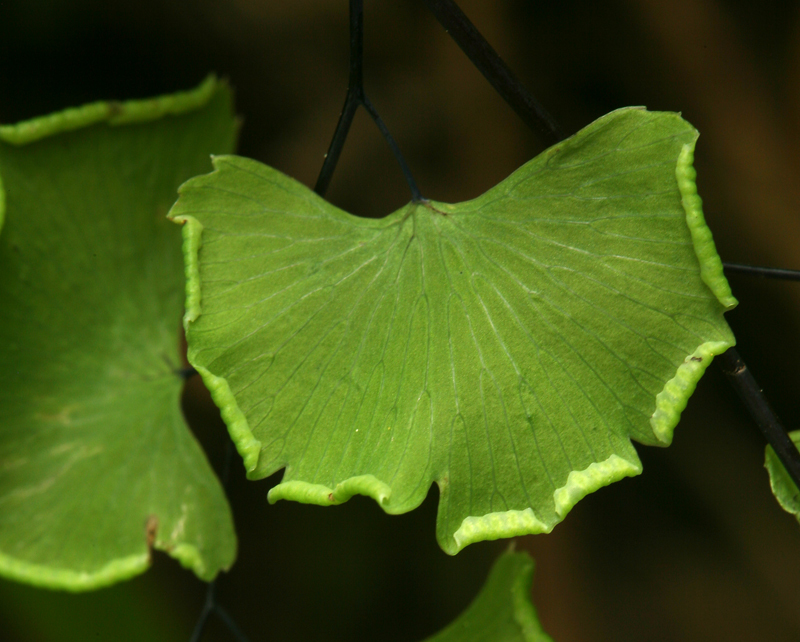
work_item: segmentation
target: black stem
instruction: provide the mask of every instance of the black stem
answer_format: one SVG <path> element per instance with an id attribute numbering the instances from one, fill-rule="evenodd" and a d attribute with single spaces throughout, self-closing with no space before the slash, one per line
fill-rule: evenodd
<path id="1" fill-rule="evenodd" d="M 223 622 L 238 642 L 247 642 L 247 638 L 232 618 L 216 601 L 216 587 L 217 577 L 208 584 L 203 608 L 190 638 L 190 642 L 200 642 L 211 613 L 215 613 Z M 227 494 L 233 457 L 234 446 L 233 442 L 228 436 L 221 477 L 221 483 Z"/>
<path id="2" fill-rule="evenodd" d="M 199 642 L 204 632 L 206 624 L 210 615 L 215 610 L 215 589 L 216 579 L 209 583 L 207 589 L 203 609 L 190 638 L 190 642 Z"/>
<path id="3" fill-rule="evenodd" d="M 719 357 L 722 370 L 727 377 L 742 402 L 786 469 L 795 484 L 800 488 L 800 454 L 777 416 L 772 409 L 758 384 L 735 348 L 730 348 Z"/>
<path id="4" fill-rule="evenodd" d="M 323 197 L 327 190 L 358 107 L 364 106 L 386 141 L 399 164 L 411 192 L 413 202 L 424 201 L 409 168 L 396 143 L 375 108 L 365 95 L 363 84 L 363 0 L 350 0 L 349 8 L 350 14 L 350 66 L 348 88 L 343 109 L 314 189 L 317 194 Z"/>
<path id="5" fill-rule="evenodd" d="M 402 155 L 397 144 L 389 132 L 386 126 L 371 102 L 366 95 L 362 93 L 362 104 L 373 120 L 391 149 L 400 166 L 401 170 L 412 193 L 412 200 L 415 202 L 420 202 L 424 200 L 418 188 L 409 168 Z"/>
<path id="6" fill-rule="evenodd" d="M 238 642 L 248 642 L 248 638 L 238 626 L 233 618 L 220 606 L 216 604 L 215 611 L 217 615 L 227 627 L 237 641 Z"/>
<path id="7" fill-rule="evenodd" d="M 555 120 L 547 111 L 530 93 L 514 75 L 502 59 L 453 0 L 424 0 L 427 7 L 472 62 L 505 101 L 530 128 L 541 135 L 546 145 L 550 146 L 564 139 L 564 134 Z"/>
<path id="8" fill-rule="evenodd" d="M 350 0 L 350 63 L 348 86 L 345 102 L 335 131 L 315 186 L 314 191 L 322 197 L 326 192 L 342 150 L 358 107 L 362 103 L 363 91 L 363 0 Z"/>
<path id="9" fill-rule="evenodd" d="M 722 263 L 726 272 L 737 273 L 765 278 L 769 278 L 783 280 L 800 281 L 800 271 L 776 268 L 770 268 L 731 263 Z"/>

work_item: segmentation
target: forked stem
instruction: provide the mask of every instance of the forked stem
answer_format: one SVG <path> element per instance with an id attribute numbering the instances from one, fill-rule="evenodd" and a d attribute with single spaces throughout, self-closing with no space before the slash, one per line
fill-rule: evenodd
<path id="1" fill-rule="evenodd" d="M 358 106 L 364 107 L 388 144 L 399 165 L 411 192 L 413 202 L 424 201 L 409 168 L 396 143 L 374 106 L 366 96 L 363 85 L 363 0 L 350 0 L 350 66 L 348 88 L 343 109 L 315 186 L 314 191 L 322 197 L 326 192 L 338 161 Z"/>
<path id="2" fill-rule="evenodd" d="M 249 642 L 247 637 L 235 621 L 216 600 L 216 586 L 217 578 L 214 578 L 207 586 L 203 608 L 190 638 L 190 642 L 200 642 L 211 614 L 216 614 L 233 636 L 236 642 Z M 221 482 L 224 490 L 227 494 L 234 448 L 232 440 L 228 438 L 221 477 Z"/>

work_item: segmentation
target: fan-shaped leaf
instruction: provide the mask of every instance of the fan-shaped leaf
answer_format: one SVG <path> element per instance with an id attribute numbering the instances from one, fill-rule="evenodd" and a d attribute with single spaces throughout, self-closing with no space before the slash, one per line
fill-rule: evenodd
<path id="1" fill-rule="evenodd" d="M 586 493 L 642 470 L 630 438 L 646 444 L 668 445 L 682 409 L 710 360 L 735 342 L 722 312 L 735 304 L 702 214 L 691 162 L 697 132 L 676 114 L 627 109 L 611 113 L 542 154 L 476 200 L 455 205 L 433 202 L 413 203 L 380 220 L 359 219 L 337 209 L 300 184 L 264 165 L 238 157 L 215 158 L 215 172 L 186 183 L 170 216 L 183 224 L 188 279 L 186 324 L 190 362 L 199 370 L 221 410 L 251 478 L 262 478 L 286 466 L 283 482 L 270 491 L 270 502 L 285 498 L 324 505 L 337 504 L 357 493 L 372 496 L 390 514 L 418 507 L 435 480 L 441 491 L 437 533 L 441 546 L 451 554 L 478 540 L 550 531 Z"/>
<path id="2" fill-rule="evenodd" d="M 207 168 L 209 153 L 231 150 L 235 133 L 229 91 L 212 78 L 195 91 L 151 100 L 95 104 L 0 129 L 0 174 L 4 191 L 5 226 L 0 235 L 0 575 L 39 585 L 74 590 L 98 587 L 143 571 L 149 564 L 151 546 L 163 550 L 207 580 L 232 563 L 236 547 L 230 511 L 220 485 L 180 414 L 179 331 L 183 286 L 179 234 L 165 218 L 180 182 Z"/>

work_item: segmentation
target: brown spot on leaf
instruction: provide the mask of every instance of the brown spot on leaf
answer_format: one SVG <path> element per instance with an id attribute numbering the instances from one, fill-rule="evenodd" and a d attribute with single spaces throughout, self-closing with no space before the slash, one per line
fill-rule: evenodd
<path id="1" fill-rule="evenodd" d="M 702 357 L 692 356 L 690 360 L 693 361 L 698 362 L 702 362 Z"/>
<path id="2" fill-rule="evenodd" d="M 152 561 L 152 550 L 156 539 L 159 522 L 157 515 L 151 515 L 147 518 L 145 526 L 146 542 L 148 550 L 148 556 Z"/>
<path id="3" fill-rule="evenodd" d="M 328 497 L 329 501 L 333 503 L 335 501 L 333 493 L 329 493 Z"/>
<path id="4" fill-rule="evenodd" d="M 107 112 L 109 118 L 114 118 L 118 117 L 123 114 L 124 108 L 122 103 L 117 101 L 111 101 L 107 103 Z"/>

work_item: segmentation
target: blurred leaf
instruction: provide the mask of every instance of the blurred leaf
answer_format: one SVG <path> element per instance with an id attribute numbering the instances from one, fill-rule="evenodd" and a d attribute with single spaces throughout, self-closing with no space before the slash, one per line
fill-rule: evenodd
<path id="1" fill-rule="evenodd" d="M 794 515 L 800 522 L 800 491 L 778 458 L 773 448 L 769 444 L 766 448 L 765 465 L 769 474 L 772 491 L 782 508 L 789 513 Z M 800 447 L 800 430 L 788 433 L 796 447 Z"/>
<path id="2" fill-rule="evenodd" d="M 204 378 L 243 457 L 250 479 L 263 478 L 286 466 L 283 480 L 268 496 L 329 506 L 357 494 L 372 496 L 388 513 L 401 513 L 419 506 L 434 481 L 441 487 L 437 534 L 441 546 L 451 555 L 474 541 L 550 531 L 584 495 L 642 469 L 630 438 L 645 444 L 667 445 L 684 406 L 711 359 L 735 343 L 722 311 L 735 305 L 702 213 L 691 164 L 697 132 L 676 114 L 626 109 L 613 112 L 534 159 L 479 199 L 455 205 L 434 202 L 412 203 L 383 219 L 359 219 L 337 209 L 282 173 L 243 157 L 216 157 L 214 172 L 185 183 L 170 216 L 184 224 L 184 248 L 188 278 L 186 324 L 190 361 Z"/>
<path id="3" fill-rule="evenodd" d="M 534 561 L 525 553 L 506 552 L 502 555 L 494 565 L 486 582 L 477 597 L 459 617 L 439 633 L 429 638 L 424 642 L 553 642 L 542 628 L 531 600 L 531 592 L 534 570 Z"/>
<path id="4" fill-rule="evenodd" d="M 180 183 L 207 168 L 209 153 L 232 150 L 235 134 L 229 90 L 211 77 L 194 91 L 148 100 L 119 103 L 97 103 L 0 129 L 0 167 L 5 225 L 0 238 L 0 575 L 46 587 L 79 590 L 96 588 L 144 571 L 150 563 L 150 545 L 171 555 L 206 580 L 234 561 L 236 544 L 230 511 L 219 483 L 182 417 L 179 336 L 183 284 L 179 235 L 165 217 Z"/>

